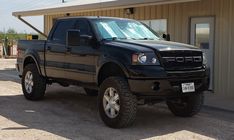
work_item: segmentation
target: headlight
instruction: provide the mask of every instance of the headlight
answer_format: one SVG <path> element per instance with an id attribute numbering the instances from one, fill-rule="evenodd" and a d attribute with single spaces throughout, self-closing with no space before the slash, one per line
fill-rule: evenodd
<path id="1" fill-rule="evenodd" d="M 139 63 L 143 64 L 147 62 L 147 56 L 143 53 L 142 53 L 138 55 L 138 62 L 141 62 Z"/>
<path id="2" fill-rule="evenodd" d="M 153 53 L 139 53 L 137 54 L 133 54 L 132 57 L 132 64 L 135 65 L 160 65 L 159 61 L 155 54 Z"/>
<path id="3" fill-rule="evenodd" d="M 207 58 L 205 53 L 203 53 L 203 65 L 207 66 Z"/>

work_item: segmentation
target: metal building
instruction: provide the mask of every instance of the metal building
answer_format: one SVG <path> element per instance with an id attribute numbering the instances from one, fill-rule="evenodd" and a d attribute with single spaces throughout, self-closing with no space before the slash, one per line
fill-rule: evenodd
<path id="1" fill-rule="evenodd" d="M 161 34 L 166 33 L 170 34 L 172 41 L 193 44 L 202 49 L 206 52 L 211 69 L 211 81 L 210 90 L 214 92 L 215 95 L 223 97 L 234 97 L 234 22 L 234 0 L 97 0 L 81 1 L 79 0 L 74 2 L 64 3 L 50 7 L 25 11 L 14 12 L 13 15 L 20 18 L 27 16 L 44 15 L 44 33 L 47 35 L 54 22 L 57 18 L 68 16 L 107 16 L 131 18 L 139 20 L 147 24 L 157 31 L 161 33 Z"/>

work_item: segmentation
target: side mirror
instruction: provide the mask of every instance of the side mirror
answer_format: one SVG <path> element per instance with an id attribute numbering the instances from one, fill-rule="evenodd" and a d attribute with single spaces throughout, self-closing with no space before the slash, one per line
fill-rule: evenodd
<path id="1" fill-rule="evenodd" d="M 163 39 L 167 40 L 165 41 L 170 41 L 170 34 L 163 34 Z"/>
<path id="2" fill-rule="evenodd" d="M 67 33 L 67 46 L 79 46 L 80 44 L 80 31 L 78 30 L 68 30 Z"/>

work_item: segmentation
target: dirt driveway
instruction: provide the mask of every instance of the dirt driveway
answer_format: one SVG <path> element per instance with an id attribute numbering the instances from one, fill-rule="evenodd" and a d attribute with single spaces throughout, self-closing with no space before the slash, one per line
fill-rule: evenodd
<path id="1" fill-rule="evenodd" d="M 173 116 L 168 110 L 166 106 L 162 104 L 151 106 L 139 106 L 136 122 L 132 127 L 123 129 L 112 129 L 105 126 L 100 119 L 97 110 L 97 105 L 96 97 L 90 97 L 85 95 L 83 89 L 75 87 L 63 88 L 57 85 L 49 86 L 47 89 L 45 99 L 41 101 L 34 102 L 25 100 L 22 94 L 20 83 L 20 79 L 17 76 L 14 66 L 15 60 L 0 60 L 0 139 L 27 140 L 36 139 L 40 139 L 44 140 L 49 139 L 99 139 L 116 140 L 120 139 L 127 140 L 136 139 L 183 140 L 207 140 L 211 139 L 230 140 L 234 140 L 234 113 L 230 112 L 225 112 L 208 108 L 204 108 L 200 114 L 192 118 L 181 118 Z"/>

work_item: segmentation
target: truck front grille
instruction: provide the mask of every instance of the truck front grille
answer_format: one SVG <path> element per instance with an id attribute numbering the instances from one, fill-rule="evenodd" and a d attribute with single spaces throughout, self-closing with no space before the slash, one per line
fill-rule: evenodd
<path id="1" fill-rule="evenodd" d="M 203 61 L 202 52 L 198 51 L 184 51 L 181 50 L 177 51 L 164 51 L 160 52 L 160 54 L 162 58 L 162 63 L 165 69 L 170 71 L 171 70 L 190 70 L 201 69 L 202 67 Z"/>

